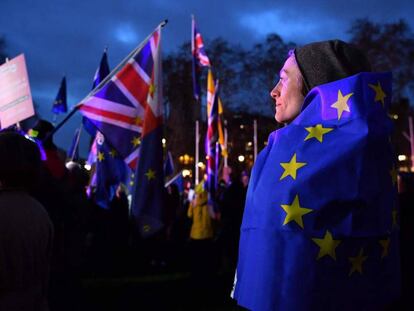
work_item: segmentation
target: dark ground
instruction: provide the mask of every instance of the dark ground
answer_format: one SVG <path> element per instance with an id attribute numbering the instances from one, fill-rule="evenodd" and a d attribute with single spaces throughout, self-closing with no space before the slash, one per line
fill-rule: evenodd
<path id="1" fill-rule="evenodd" d="M 235 272 L 225 271 L 219 263 L 220 259 L 213 256 L 209 258 L 214 266 L 209 271 L 208 275 L 202 274 L 201 278 L 195 277 L 190 264 L 189 247 L 187 243 L 183 248 L 178 248 L 165 258 L 154 260 L 152 256 L 145 256 L 140 252 L 129 251 L 118 257 L 108 254 L 99 254 L 83 264 L 82 268 L 83 272 L 79 275 L 75 272 L 70 272 L 66 269 L 63 273 L 51 273 L 50 304 L 51 311 L 85 310 L 89 311 L 136 310 L 241 310 L 230 297 L 230 293 Z"/>

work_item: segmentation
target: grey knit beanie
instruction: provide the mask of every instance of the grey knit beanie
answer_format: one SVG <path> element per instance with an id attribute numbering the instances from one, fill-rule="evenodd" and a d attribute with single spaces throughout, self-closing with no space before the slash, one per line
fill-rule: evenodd
<path id="1" fill-rule="evenodd" d="M 299 48 L 295 48 L 295 55 L 298 66 L 303 76 L 304 83 L 303 92 L 305 96 L 312 88 L 316 86 L 348 77 L 361 72 L 367 72 L 371 71 L 371 66 L 367 58 L 364 53 L 351 44 L 346 43 L 340 40 L 331 40 L 319 42 L 311 43 Z"/>

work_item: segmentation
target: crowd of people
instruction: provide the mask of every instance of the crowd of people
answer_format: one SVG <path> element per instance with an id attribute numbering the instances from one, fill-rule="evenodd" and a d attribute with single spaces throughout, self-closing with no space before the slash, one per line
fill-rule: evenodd
<path id="1" fill-rule="evenodd" d="M 176 184 L 170 184 L 165 190 L 164 228 L 150 237 L 142 240 L 134 228 L 134 220 L 130 217 L 129 202 L 124 186 L 119 188 L 108 210 L 95 205 L 93 192 L 88 196 L 89 173 L 78 163 L 68 160 L 66 155 L 54 143 L 51 134 L 54 128 L 48 121 L 40 120 L 28 135 L 16 129 L 0 131 L 0 145 L 4 151 L 0 155 L 0 243 L 1 247 L 0 258 L 0 310 L 48 310 L 81 310 L 82 278 L 87 277 L 178 272 L 189 273 L 195 300 L 215 286 L 213 276 L 219 273 L 225 276 L 226 286 L 230 292 L 237 259 L 239 231 L 242 218 L 248 179 L 248 174 L 233 170 L 227 183 L 222 180 L 219 186 L 216 211 L 207 204 L 207 194 L 203 182 L 194 187 L 189 180 L 181 194 Z"/>

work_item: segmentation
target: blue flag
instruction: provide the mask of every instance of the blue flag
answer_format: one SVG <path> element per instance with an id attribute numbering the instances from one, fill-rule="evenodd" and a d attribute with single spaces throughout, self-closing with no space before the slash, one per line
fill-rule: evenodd
<path id="1" fill-rule="evenodd" d="M 162 219 L 164 204 L 164 181 L 163 168 L 162 145 L 161 141 L 163 132 L 162 127 L 158 127 L 149 134 L 144 136 L 142 140 L 139 164 L 138 164 L 134 182 L 135 190 L 132 201 L 132 212 L 136 219 L 141 237 L 147 237 L 155 233 L 163 227 L 163 223 Z"/>
<path id="2" fill-rule="evenodd" d="M 316 87 L 305 98 L 304 109 L 292 123 L 272 133 L 269 137 L 268 145 L 260 154 L 253 169 L 249 185 L 241 232 L 239 256 L 234 293 L 234 297 L 241 306 L 255 310 L 381 310 L 398 298 L 400 293 L 398 235 L 396 200 L 397 193 L 395 160 L 389 139 L 393 125 L 386 113 L 391 101 L 391 74 L 362 73 L 351 77 Z"/>
<path id="3" fill-rule="evenodd" d="M 167 153 L 167 156 L 164 163 L 164 176 L 166 176 L 166 177 L 174 173 L 174 165 L 171 153 L 169 150 Z"/>
<path id="4" fill-rule="evenodd" d="M 93 89 L 99 85 L 107 76 L 110 72 L 110 68 L 108 63 L 107 50 L 108 49 L 105 49 L 101 59 L 100 62 L 99 66 L 95 73 L 92 88 Z M 93 137 L 96 135 L 96 128 L 91 121 L 90 122 L 88 118 L 83 117 L 82 119 L 83 125 L 87 132 Z"/>
<path id="5" fill-rule="evenodd" d="M 97 151 L 96 174 L 96 187 L 95 200 L 98 205 L 103 208 L 108 209 L 113 198 L 120 183 L 126 183 L 128 176 L 129 169 L 124 161 L 117 156 L 117 152 L 106 143 L 103 135 L 98 132 L 96 140 Z"/>
<path id="6" fill-rule="evenodd" d="M 55 114 L 66 113 L 67 111 L 67 93 L 66 78 L 64 77 L 63 76 L 58 93 L 54 102 L 53 103 L 52 112 Z"/>
<path id="7" fill-rule="evenodd" d="M 176 185 L 177 188 L 180 194 L 184 192 L 184 180 L 182 174 L 182 172 L 179 172 L 179 173 L 169 180 L 165 185 L 166 189 L 169 185 Z"/>

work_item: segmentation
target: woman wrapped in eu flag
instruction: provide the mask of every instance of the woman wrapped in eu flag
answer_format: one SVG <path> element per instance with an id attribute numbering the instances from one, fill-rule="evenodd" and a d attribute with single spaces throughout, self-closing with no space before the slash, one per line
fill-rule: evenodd
<path id="1" fill-rule="evenodd" d="M 397 194 L 395 161 L 389 138 L 393 126 L 386 113 L 391 101 L 391 73 L 371 73 L 371 66 L 364 54 L 355 47 L 342 41 L 333 40 L 309 44 L 291 51 L 280 73 L 280 80 L 270 93 L 276 104 L 275 120 L 286 125 L 270 134 L 266 148 L 261 152 L 254 166 L 249 184 L 241 232 L 238 263 L 233 296 L 241 306 L 254 310 L 382 310 L 391 307 L 400 296 L 400 275 L 398 243 L 398 213 L 395 202 Z"/>

